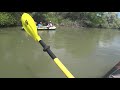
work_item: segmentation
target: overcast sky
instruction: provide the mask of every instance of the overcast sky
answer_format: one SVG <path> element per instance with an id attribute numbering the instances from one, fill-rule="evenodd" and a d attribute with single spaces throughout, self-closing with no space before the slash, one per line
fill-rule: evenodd
<path id="1" fill-rule="evenodd" d="M 120 19 L 120 12 L 118 12 L 118 16 Z"/>

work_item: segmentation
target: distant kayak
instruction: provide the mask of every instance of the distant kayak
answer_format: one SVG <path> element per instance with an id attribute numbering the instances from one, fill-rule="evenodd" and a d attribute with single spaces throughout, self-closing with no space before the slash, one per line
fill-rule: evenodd
<path id="1" fill-rule="evenodd" d="M 57 28 L 55 26 L 49 27 L 45 26 L 41 26 L 40 28 L 37 27 L 38 30 L 55 30 Z"/>
<path id="2" fill-rule="evenodd" d="M 103 78 L 120 78 L 120 62 L 118 63 L 108 72 L 107 72 Z"/>
<path id="3" fill-rule="evenodd" d="M 56 30 L 56 27 L 54 26 L 50 27 L 44 26 L 42 26 L 38 28 L 38 26 L 36 26 L 37 28 L 37 30 Z M 24 29 L 22 26 L 22 31 Z"/>

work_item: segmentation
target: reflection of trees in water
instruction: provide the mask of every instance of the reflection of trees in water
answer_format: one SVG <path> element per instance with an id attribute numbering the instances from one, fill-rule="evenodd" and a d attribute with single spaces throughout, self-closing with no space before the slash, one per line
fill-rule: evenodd
<path id="1" fill-rule="evenodd" d="M 55 43 L 54 42 L 56 31 L 52 31 L 51 29 L 50 31 L 44 30 L 46 31 L 38 31 L 38 33 L 41 37 L 44 42 L 48 45 L 48 44 L 52 46 L 54 46 Z"/>
<path id="2" fill-rule="evenodd" d="M 112 42 L 117 33 L 119 36 L 118 32 L 114 31 L 116 32 L 109 30 L 100 30 L 94 29 L 96 30 L 73 30 L 75 31 L 71 30 L 62 30 L 56 31 L 58 32 L 54 34 L 52 38 L 50 35 L 50 33 L 48 34 L 46 34 L 45 42 L 48 43 L 49 43 L 50 39 L 51 40 L 53 41 L 50 43 L 53 47 L 57 49 L 61 49 L 64 48 L 65 50 L 73 55 L 78 56 L 90 55 L 91 53 L 95 51 L 96 47 L 99 43 L 104 42 L 110 44 L 110 42 Z"/>
<path id="3" fill-rule="evenodd" d="M 94 43 L 96 43 L 96 39 L 94 39 L 95 34 L 91 33 L 93 32 L 87 31 L 80 31 L 76 30 L 78 31 L 59 31 L 59 32 L 55 34 L 55 43 L 54 41 L 55 45 L 56 50 L 57 49 L 64 48 L 67 52 L 72 54 L 73 55 L 82 56 L 88 54 L 90 54 L 93 49 L 94 49 L 96 44 Z"/>
<path id="4" fill-rule="evenodd" d="M 118 31 L 108 30 L 102 30 L 99 32 L 98 41 L 98 45 L 101 47 L 109 47 L 112 43 L 114 41 L 115 37 L 119 36 L 119 32 Z"/>
<path id="5" fill-rule="evenodd" d="M 49 45 L 54 48 L 57 49 L 65 49 L 66 51 L 67 52 L 73 54 L 71 55 L 79 56 L 83 56 L 92 54 L 92 52 L 94 52 L 97 46 L 105 47 L 106 45 L 106 47 L 111 44 L 115 37 L 120 35 L 119 34 L 119 33 L 116 29 L 116 31 L 100 29 L 89 29 L 77 30 L 73 30 L 69 28 L 65 29 L 67 30 L 61 30 L 53 32 L 51 31 L 45 31 L 39 32 L 40 35 L 47 45 Z"/>

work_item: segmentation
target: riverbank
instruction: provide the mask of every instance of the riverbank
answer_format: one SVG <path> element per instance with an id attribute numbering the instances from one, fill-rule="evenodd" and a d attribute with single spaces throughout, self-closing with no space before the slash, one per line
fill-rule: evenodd
<path id="1" fill-rule="evenodd" d="M 57 31 L 58 30 L 65 30 L 65 28 L 68 29 L 69 29 L 69 28 L 74 30 L 79 29 L 85 29 L 83 30 L 90 29 L 90 30 L 94 29 L 103 30 L 101 29 L 108 30 L 120 30 L 120 29 L 114 28 L 103 28 L 89 27 L 83 27 L 75 26 L 71 26 L 67 25 L 69 26 L 61 25 L 55 25 Z M 12 30 L 9 28 L 15 28 L 22 29 L 22 26 L 11 26 L 9 27 L 0 27 L 0 29 L 5 30 L 3 29 L 10 30 Z M 7 28 L 8 29 L 6 29 L 6 28 Z"/>
<path id="2" fill-rule="evenodd" d="M 119 29 L 120 27 L 120 18 L 117 17 L 117 13 L 113 12 L 29 12 L 29 13 L 37 23 L 43 22 L 45 26 L 49 21 L 53 21 L 52 22 L 56 27 L 60 26 L 76 28 L 99 28 L 114 29 L 112 28 L 117 29 Z M 21 20 L 20 22 L 21 15 L 24 13 L 22 12 L 0 12 L 0 27 L 11 27 L 21 25 Z"/>
<path id="3" fill-rule="evenodd" d="M 73 28 L 80 29 L 89 28 L 93 29 L 91 28 L 95 29 L 93 28 L 100 29 L 104 29 L 108 30 L 109 29 L 116 30 L 120 30 L 120 28 L 111 28 L 99 27 L 87 27 L 83 26 L 71 25 L 54 25 L 58 28 L 70 28 L 75 29 Z"/>

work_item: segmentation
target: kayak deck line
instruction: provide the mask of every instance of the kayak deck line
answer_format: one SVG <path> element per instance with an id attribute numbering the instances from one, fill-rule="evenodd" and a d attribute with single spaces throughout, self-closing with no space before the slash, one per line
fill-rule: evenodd
<path id="1" fill-rule="evenodd" d="M 56 30 L 56 27 L 55 26 L 51 27 L 44 26 L 40 27 L 36 26 L 37 28 L 37 30 Z M 23 30 L 24 30 L 23 26 L 22 29 Z"/>
<path id="2" fill-rule="evenodd" d="M 103 76 L 103 78 L 120 78 L 120 62 L 118 62 L 114 67 Z"/>

